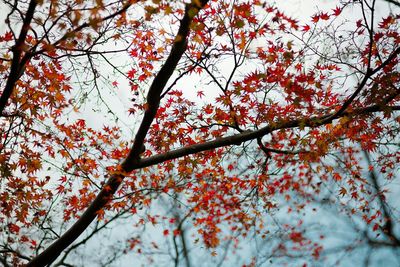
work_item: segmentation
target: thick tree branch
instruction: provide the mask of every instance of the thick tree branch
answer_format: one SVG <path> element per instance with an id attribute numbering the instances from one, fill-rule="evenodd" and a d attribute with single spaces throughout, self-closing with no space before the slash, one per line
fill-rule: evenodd
<path id="1" fill-rule="evenodd" d="M 351 112 L 343 112 L 339 117 L 333 118 L 333 113 L 317 117 L 294 119 L 276 123 L 275 125 L 271 125 L 252 131 L 247 131 L 234 135 L 222 138 L 218 138 L 214 140 L 185 147 L 147 158 L 141 159 L 133 165 L 129 166 L 129 170 L 139 169 L 161 163 L 170 160 L 220 147 L 228 146 L 260 138 L 277 130 L 294 128 L 299 127 L 308 127 L 313 128 L 328 124 L 336 119 L 347 116 L 351 117 L 363 115 L 371 113 L 392 110 L 400 110 L 400 106 L 392 106 L 392 107 L 381 105 L 373 105 L 368 107 L 356 109 Z"/>
<path id="2" fill-rule="evenodd" d="M 180 26 L 170 53 L 166 61 L 154 79 L 147 95 L 147 105 L 145 113 L 131 149 L 127 157 L 122 163 L 119 170 L 112 175 L 91 205 L 87 208 L 78 221 L 65 233 L 48 248 L 30 262 L 27 266 L 44 266 L 54 261 L 64 249 L 77 239 L 80 235 L 90 224 L 97 216 L 98 211 L 102 209 L 108 203 L 123 181 L 124 177 L 131 171 L 185 156 L 221 147 L 233 145 L 259 138 L 280 129 L 287 129 L 299 127 L 318 127 L 330 123 L 334 120 L 346 116 L 352 117 L 364 115 L 370 113 L 398 109 L 398 107 L 388 107 L 386 103 L 374 105 L 362 108 L 356 108 L 350 111 L 345 108 L 339 112 L 333 112 L 326 115 L 293 119 L 286 119 L 253 131 L 247 131 L 234 135 L 206 142 L 185 147 L 143 159 L 140 158 L 140 154 L 144 151 L 144 142 L 158 109 L 162 92 L 183 54 L 186 49 L 186 39 L 189 33 L 192 19 L 207 2 L 207 1 L 192 0 L 192 2 L 186 5 L 185 13 L 180 23 Z M 399 49 L 380 65 L 381 66 L 395 57 L 400 51 Z M 367 76 L 372 75 L 381 69 L 380 68 L 368 71 Z"/>
<path id="3" fill-rule="evenodd" d="M 142 121 L 135 138 L 134 143 L 126 159 L 122 164 L 123 170 L 128 172 L 133 170 L 129 167 L 139 160 L 140 155 L 144 150 L 144 140 L 155 117 L 159 106 L 162 92 L 183 54 L 186 49 L 187 43 L 186 39 L 189 33 L 190 28 L 190 24 L 193 18 L 207 1 L 202 1 L 202 6 L 198 6 L 196 3 L 200 1 L 193 1 L 191 4 L 186 5 L 185 14 L 181 21 L 180 26 L 170 53 L 166 61 L 153 81 L 149 90 L 147 97 L 147 108 Z"/>
<path id="4" fill-rule="evenodd" d="M 197 1 L 193 0 L 192 4 L 187 4 L 184 16 L 181 21 L 180 26 L 170 53 L 165 63 L 153 81 L 147 97 L 147 109 L 141 124 L 135 138 L 134 143 L 126 159 L 121 165 L 122 169 L 120 173 L 114 173 L 107 182 L 96 198 L 72 227 L 45 250 L 26 265 L 32 267 L 44 266 L 50 264 L 59 256 L 62 251 L 68 247 L 71 243 L 75 241 L 97 216 L 97 212 L 103 208 L 110 200 L 124 179 L 125 173 L 134 170 L 130 167 L 135 165 L 143 149 L 143 143 L 152 122 L 156 114 L 159 104 L 161 94 L 168 80 L 173 73 L 177 64 L 182 56 L 186 48 L 186 39 L 189 33 L 192 19 L 196 16 L 199 11 L 208 1 Z"/>
<path id="5" fill-rule="evenodd" d="M 248 131 L 235 135 L 185 147 L 161 154 L 131 162 L 125 166 L 124 172 L 127 172 L 161 163 L 170 160 L 220 147 L 234 145 L 234 144 L 256 139 L 280 129 L 288 129 L 298 127 L 309 127 L 314 128 L 333 122 L 332 114 L 328 114 L 320 117 L 303 118 L 276 123 L 274 126 L 267 126 L 258 130 L 252 131 Z M 53 261 L 58 257 L 59 253 L 75 240 L 88 226 L 97 216 L 97 212 L 103 208 L 108 202 L 116 191 L 123 180 L 124 176 L 121 174 L 113 174 L 103 189 L 78 221 L 63 235 L 47 249 L 34 259 L 26 266 L 43 266 Z M 391 107 L 380 105 L 373 105 L 368 107 L 357 109 L 351 112 L 343 112 L 338 118 L 346 116 L 353 117 L 381 111 L 394 110 L 400 110 L 400 106 L 395 106 Z"/>
<path id="6" fill-rule="evenodd" d="M 35 9 L 37 5 L 37 0 L 31 0 L 21 28 L 20 34 L 15 44 L 12 49 L 13 53 L 13 57 L 12 61 L 9 75 L 4 89 L 0 98 L 0 117 L 2 116 L 4 109 L 7 104 L 8 100 L 11 96 L 14 88 L 17 81 L 20 77 L 25 66 L 21 62 L 21 58 L 22 54 L 25 49 L 25 42 L 30 25 L 34 15 Z"/>
<path id="7" fill-rule="evenodd" d="M 46 266 L 54 261 L 60 254 L 60 253 L 79 237 L 82 232 L 87 228 L 97 215 L 97 212 L 103 208 L 109 201 L 112 195 L 115 193 L 122 181 L 123 177 L 122 175 L 114 174 L 108 181 L 105 186 L 100 192 L 92 203 L 74 225 L 58 239 L 45 250 L 40 254 L 29 262 L 27 266 L 36 267 Z"/>

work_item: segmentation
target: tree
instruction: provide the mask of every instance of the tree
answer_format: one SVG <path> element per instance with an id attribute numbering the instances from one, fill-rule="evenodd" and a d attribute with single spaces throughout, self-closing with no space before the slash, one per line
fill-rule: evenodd
<path id="1" fill-rule="evenodd" d="M 182 257 L 190 267 L 188 230 L 182 226 L 189 220 L 207 248 L 216 249 L 223 243 L 237 242 L 254 230 L 257 239 L 277 241 L 271 255 L 287 258 L 302 250 L 316 261 L 323 260 L 323 237 L 313 237 L 304 219 L 291 217 L 276 230 L 266 218 L 277 212 L 304 214 L 311 207 L 322 209 L 327 202 L 344 206 L 338 213 L 355 220 L 355 228 L 362 229 L 368 244 L 398 249 L 400 242 L 396 232 L 398 212 L 390 201 L 387 184 L 397 180 L 399 115 L 399 15 L 394 12 L 397 2 L 359 1 L 343 1 L 335 6 L 318 11 L 305 21 L 296 20 L 278 8 L 262 1 L 125 1 L 4 1 L 9 10 L 6 20 L 7 31 L 0 37 L 2 54 L 0 61 L 0 120 L 1 231 L 6 233 L 1 240 L 1 260 L 3 264 L 42 266 L 53 263 L 66 266 L 68 254 L 124 215 L 143 217 L 135 227 L 167 220 L 174 228 L 163 231 L 167 239 L 171 234 L 176 248 L 175 265 Z M 129 120 L 138 119 L 132 140 L 108 94 L 123 91 L 125 86 L 130 88 Z M 89 127 L 84 110 L 93 109 L 97 120 L 104 117 L 104 126 Z M 172 201 L 170 212 L 150 211 L 151 205 L 159 205 L 166 196 Z M 141 239 L 129 239 L 131 250 L 139 245 Z M 346 15 L 350 10 L 358 15 L 354 20 Z M 70 246 L 87 229 L 87 236 Z M 360 159 L 363 150 L 366 164 Z M 99 109 L 107 110 L 100 115 Z"/>

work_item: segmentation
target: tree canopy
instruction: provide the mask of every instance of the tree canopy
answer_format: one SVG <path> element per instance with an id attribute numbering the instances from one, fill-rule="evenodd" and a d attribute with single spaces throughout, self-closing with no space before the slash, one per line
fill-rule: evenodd
<path id="1" fill-rule="evenodd" d="M 366 265 L 373 264 L 373 257 L 400 252 L 398 196 L 399 191 L 400 65 L 399 2 L 371 0 L 322 2 L 319 8 L 308 7 L 309 14 L 299 14 L 287 3 L 274 3 L 270 1 L 182 0 L 104 0 L 89 1 L 43 0 L 13 1 L 3 0 L 5 23 L 0 39 L 0 262 L 5 266 L 65 266 L 86 265 L 94 260 L 82 253 L 99 234 L 110 231 L 102 242 L 112 244 L 98 260 L 100 266 L 110 266 L 126 255 L 142 257 L 156 265 L 175 266 L 198 266 L 201 252 L 212 257 L 206 260 L 216 266 L 231 265 L 236 253 L 246 255 L 240 266 L 261 266 L 270 263 L 305 266 L 316 263 L 340 263 L 345 260 L 338 253 L 355 254 Z M 119 228 L 128 233 L 121 239 L 112 231 Z M 387 257 L 388 264 L 399 264 L 394 257 Z M 154 239 L 145 238 L 145 232 L 154 235 Z M 247 242 L 251 244 L 249 249 L 242 249 Z"/>

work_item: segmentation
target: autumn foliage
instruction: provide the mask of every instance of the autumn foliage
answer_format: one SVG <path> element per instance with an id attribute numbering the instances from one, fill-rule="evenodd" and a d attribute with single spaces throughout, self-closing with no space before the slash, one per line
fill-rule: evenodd
<path id="1" fill-rule="evenodd" d="M 169 266 L 189 265 L 197 257 L 190 254 L 199 244 L 220 262 L 229 262 L 228 251 L 240 251 L 241 241 L 268 243 L 268 252 L 254 251 L 240 264 L 259 266 L 263 257 L 278 258 L 280 264 L 288 264 L 297 257 L 296 264 L 330 262 L 327 238 L 335 231 L 323 227 L 323 212 L 329 208 L 349 222 L 358 234 L 354 242 L 339 249 L 350 251 L 362 244 L 373 247 L 389 247 L 398 252 L 400 244 L 398 207 L 394 195 L 398 189 L 399 153 L 400 16 L 397 1 L 338 1 L 332 6 L 323 6 L 304 18 L 291 16 L 284 3 L 277 6 L 267 1 L 194 0 L 190 1 L 145 0 L 91 1 L 3 1 L 8 11 L 0 41 L 0 262 L 6 266 L 35 266 L 75 264 L 73 255 L 100 232 L 105 231 L 119 221 L 134 220 L 128 228 L 141 232 L 148 225 L 159 226 L 153 231 L 174 246 Z M 148 248 L 156 255 L 163 241 L 148 241 L 139 234 L 124 237 L 123 248 L 113 251 L 114 255 L 142 255 Z"/>

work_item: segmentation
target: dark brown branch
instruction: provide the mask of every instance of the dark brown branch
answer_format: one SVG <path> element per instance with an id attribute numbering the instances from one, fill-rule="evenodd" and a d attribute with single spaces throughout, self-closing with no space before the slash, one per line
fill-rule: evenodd
<path id="1" fill-rule="evenodd" d="M 278 149 L 266 148 L 269 152 L 277 154 L 294 155 L 300 154 L 303 153 L 309 153 L 309 151 L 305 150 L 292 150 L 294 151 L 288 150 L 282 150 Z"/>
<path id="2" fill-rule="evenodd" d="M 195 4 L 199 1 L 194 1 L 190 4 L 187 4 L 184 17 L 181 21 L 179 29 L 170 53 L 165 63 L 153 81 L 148 93 L 147 100 L 148 106 L 141 124 L 138 131 L 133 145 L 125 161 L 121 164 L 122 168 L 122 172 L 112 174 L 110 178 L 95 199 L 78 220 L 71 228 L 45 250 L 26 265 L 29 267 L 39 267 L 52 263 L 60 254 L 66 248 L 79 237 L 97 216 L 97 212 L 103 208 L 110 200 L 124 179 L 125 173 L 134 169 L 130 168 L 138 161 L 143 149 L 143 143 L 152 122 L 156 114 L 159 104 L 161 94 L 167 82 L 184 52 L 186 48 L 186 38 L 189 33 L 191 21 L 198 12 L 208 1 L 202 1 L 202 7 Z"/>
<path id="3" fill-rule="evenodd" d="M 13 57 L 12 61 L 9 75 L 4 89 L 0 98 L 0 117 L 3 113 L 4 109 L 6 106 L 8 101 L 12 94 L 14 88 L 17 81 L 20 77 L 25 66 L 21 62 L 21 56 L 23 52 L 26 48 L 25 47 L 25 41 L 37 4 L 37 0 L 31 0 L 29 4 L 28 9 L 23 22 L 19 37 L 16 42 L 12 49 L 13 53 Z"/>
<path id="4" fill-rule="evenodd" d="M 239 134 L 202 143 L 193 145 L 154 156 L 129 163 L 124 169 L 126 172 L 146 167 L 164 162 L 170 160 L 220 147 L 233 145 L 237 143 L 256 139 L 277 130 L 284 129 L 288 129 L 298 127 L 312 127 L 312 128 L 331 123 L 333 121 L 332 114 L 328 114 L 320 117 L 304 118 L 285 121 L 272 126 L 267 126 L 258 130 L 252 131 L 247 131 Z M 103 189 L 78 221 L 59 239 L 41 254 L 30 262 L 27 266 L 43 266 L 52 261 L 87 228 L 97 215 L 97 212 L 106 205 L 121 183 L 124 177 L 122 174 L 113 174 Z M 344 112 L 338 117 L 363 115 L 374 112 L 387 111 L 388 109 L 399 110 L 400 106 L 390 107 L 379 105 L 374 105 L 365 108 L 361 108 L 350 112 Z"/>
<path id="5" fill-rule="evenodd" d="M 331 116 L 334 118 L 339 116 L 348 108 L 364 87 L 369 79 L 375 74 L 378 72 L 390 63 L 393 59 L 397 57 L 398 54 L 400 54 L 400 47 L 398 47 L 388 58 L 377 67 L 376 68 L 372 70 L 368 68 L 366 73 L 363 79 L 354 92 L 344 103 L 340 109 L 334 114 Z"/>
<path id="6" fill-rule="evenodd" d="M 78 26 L 70 31 L 66 33 L 59 39 L 53 43 L 52 42 L 51 46 L 55 47 L 62 42 L 74 37 L 76 33 L 80 32 L 81 31 L 86 28 L 93 26 L 94 23 L 100 24 L 101 23 L 109 20 L 114 18 L 119 15 L 123 14 L 126 11 L 132 6 L 133 2 L 134 1 L 127 1 L 127 2 L 122 8 L 111 14 L 105 17 L 99 19 L 93 22 L 86 22 Z M 36 55 L 41 54 L 47 50 L 45 49 L 41 49 L 34 52 L 30 55 L 31 57 Z"/>
<path id="7" fill-rule="evenodd" d="M 58 239 L 45 250 L 40 254 L 29 262 L 27 266 L 35 267 L 44 266 L 53 262 L 65 248 L 69 246 L 72 242 L 76 240 L 83 231 L 87 228 L 97 215 L 97 212 L 103 208 L 109 201 L 110 197 L 115 193 L 122 181 L 123 177 L 122 175 L 114 174 L 108 181 L 105 186 L 100 192 L 93 203 L 86 209 L 84 213 L 76 223 L 66 232 Z"/>
<path id="8" fill-rule="evenodd" d="M 186 49 L 187 43 L 186 39 L 189 33 L 190 28 L 190 24 L 193 18 L 198 12 L 201 7 L 199 7 L 194 3 L 197 1 L 193 1 L 193 3 L 186 6 L 184 18 L 181 21 L 180 26 L 170 53 L 166 61 L 153 81 L 150 87 L 147 97 L 147 108 L 140 126 L 137 133 L 131 150 L 122 165 L 123 170 L 128 172 L 133 170 L 129 167 L 139 160 L 140 155 L 144 150 L 144 140 L 155 117 L 159 106 L 162 92 L 183 54 Z M 206 1 L 202 4 L 205 5 Z"/>
<path id="9" fill-rule="evenodd" d="M 5 248 L 0 250 L 0 254 L 5 254 L 9 253 L 14 255 L 21 259 L 28 260 L 29 258 L 28 256 L 24 255 L 20 252 L 17 250 L 15 250 L 10 247 L 5 247 Z"/>
<path id="10" fill-rule="evenodd" d="M 387 2 L 395 5 L 399 7 L 400 7 L 400 2 L 398 2 L 394 0 L 384 0 Z"/>
<path id="11" fill-rule="evenodd" d="M 165 63 L 153 81 L 147 96 L 147 107 L 144 117 L 137 133 L 132 147 L 127 157 L 121 165 L 121 170 L 113 174 L 96 198 L 73 226 L 48 248 L 30 262 L 27 266 L 43 266 L 48 264 L 55 260 L 61 252 L 80 236 L 80 235 L 90 224 L 97 217 L 97 212 L 103 208 L 110 200 L 113 195 L 121 184 L 126 174 L 134 170 L 161 163 L 170 160 L 220 147 L 232 145 L 251 140 L 256 139 L 280 129 L 287 129 L 299 127 L 318 127 L 329 123 L 338 118 L 345 116 L 357 116 L 380 111 L 386 111 L 395 108 L 384 105 L 373 105 L 368 107 L 355 109 L 351 111 L 342 110 L 339 114 L 336 112 L 321 116 L 309 117 L 281 121 L 254 131 L 246 131 L 239 134 L 185 147 L 144 159 L 140 159 L 140 155 L 143 151 L 145 138 L 156 114 L 159 105 L 161 93 L 172 74 L 175 68 L 186 48 L 186 37 L 188 36 L 192 19 L 208 1 L 201 1 L 202 7 L 195 4 L 199 2 L 193 0 L 191 4 L 187 4 L 184 17 L 181 21 L 179 29 L 170 53 Z M 398 48 L 397 54 L 389 57 L 394 58 L 400 51 Z M 372 71 L 372 75 L 376 72 L 378 68 Z"/>
<path id="12" fill-rule="evenodd" d="M 10 113 L 2 111 L 4 112 L 0 114 L 0 117 L 19 117 L 23 118 L 25 115 L 23 113 L 16 111 L 18 112 Z"/>
<path id="13" fill-rule="evenodd" d="M 2 116 L 4 108 L 7 104 L 8 100 L 11 96 L 16 83 L 23 73 L 25 66 L 28 62 L 33 56 L 41 54 L 46 51 L 46 49 L 42 49 L 35 51 L 36 47 L 40 42 L 22 57 L 22 53 L 26 48 L 24 45 L 25 41 L 37 4 L 37 0 L 31 0 L 22 26 L 20 35 L 13 49 L 13 58 L 12 62 L 9 76 L 4 90 L 0 98 L 0 116 Z M 51 45 L 56 46 L 60 43 L 72 37 L 77 33 L 86 28 L 90 27 L 92 23 L 86 22 L 72 30 L 66 33 L 59 39 Z M 125 12 L 133 3 L 132 1 L 128 1 L 121 9 L 105 17 L 98 20 L 97 23 L 100 23 L 111 19 Z"/>
<path id="14" fill-rule="evenodd" d="M 7 262 L 6 258 L 1 256 L 0 257 L 0 263 L 2 263 L 4 267 L 9 267 L 10 266 Z"/>
<path id="15" fill-rule="evenodd" d="M 294 128 L 299 127 L 308 127 L 313 128 L 328 124 L 334 120 L 332 116 L 334 114 L 329 114 L 318 117 L 302 118 L 285 121 L 268 126 L 252 131 L 247 131 L 234 135 L 222 138 L 218 138 L 214 140 L 185 147 L 168 152 L 143 159 L 141 159 L 135 164 L 130 166 L 130 170 L 138 169 L 150 166 L 174 159 L 193 154 L 221 147 L 235 145 L 235 144 L 253 140 L 271 133 L 277 130 Z M 400 110 L 400 106 L 392 106 L 392 107 L 380 105 L 373 105 L 368 107 L 357 109 L 350 112 L 343 112 L 341 116 L 334 118 L 336 119 L 347 116 L 352 117 L 377 112 L 392 110 Z"/>

